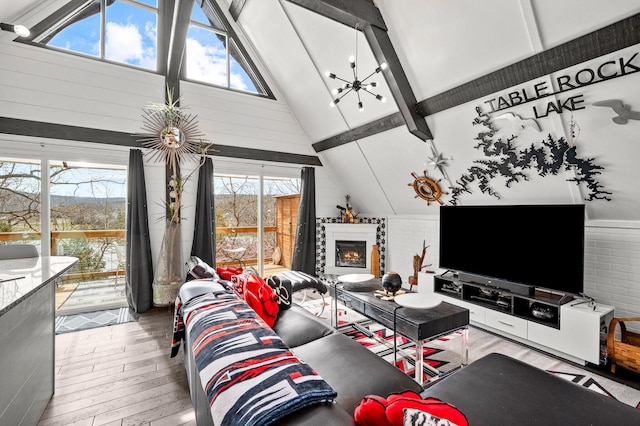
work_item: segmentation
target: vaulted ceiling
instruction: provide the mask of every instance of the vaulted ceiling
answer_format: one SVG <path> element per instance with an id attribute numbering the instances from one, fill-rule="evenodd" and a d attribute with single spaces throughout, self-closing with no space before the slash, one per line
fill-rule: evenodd
<path id="1" fill-rule="evenodd" d="M 490 178 L 483 189 L 479 174 L 460 196 L 459 203 L 587 202 L 590 219 L 640 220 L 635 182 L 640 176 L 632 158 L 640 156 L 640 145 L 637 139 L 639 120 L 618 126 L 602 108 L 591 106 L 596 101 L 619 98 L 640 111 L 640 83 L 633 73 L 591 85 L 578 85 L 565 94 L 558 90 L 558 77 L 577 75 L 582 69 L 602 70 L 599 66 L 624 61 L 630 62 L 628 72 L 640 62 L 632 58 L 640 42 L 638 0 L 618 0 L 614 3 L 595 0 L 541 0 L 480 2 L 469 0 L 440 2 L 417 0 L 221 0 L 217 1 L 258 66 L 277 99 L 285 102 L 308 140 L 308 148 L 298 149 L 295 154 L 317 156 L 359 210 L 377 214 L 433 214 L 434 207 L 417 197 L 411 186 L 415 175 L 426 173 L 441 185 L 443 202 L 450 202 L 453 189 L 470 177 L 470 171 L 488 158 L 477 146 L 482 127 L 478 122 L 478 109 L 488 111 L 491 99 L 517 99 L 546 84 L 554 94 L 548 97 L 562 104 L 571 96 L 583 96 L 583 107 L 540 115 L 540 109 L 548 110 L 548 101 L 541 96 L 504 110 L 512 115 L 511 119 L 494 120 L 494 139 L 510 140 L 522 149 L 530 145 L 541 146 L 547 138 L 571 140 L 578 156 L 603 169 L 591 176 L 604 191 L 613 193 L 610 199 L 586 200 L 591 192 L 585 183 L 576 184 L 575 167 L 542 173 L 531 164 L 518 170 L 524 177 L 511 183 L 508 166 Z M 359 111 L 357 95 L 349 93 L 332 109 L 332 89 L 339 87 L 338 81 L 325 77 L 326 69 L 349 80 L 352 72 L 347 58 L 357 52 L 358 77 L 367 75 L 385 61 L 390 67 L 371 78 L 379 84 L 373 91 L 388 99 L 384 103 L 361 91 L 363 111 Z M 42 0 L 0 1 L 0 22 L 14 22 L 43 7 Z M 571 139 L 576 121 L 581 129 L 579 137 Z M 52 10 L 64 0 L 53 0 L 48 8 Z M 537 129 L 526 125 L 527 119 L 535 119 Z"/>

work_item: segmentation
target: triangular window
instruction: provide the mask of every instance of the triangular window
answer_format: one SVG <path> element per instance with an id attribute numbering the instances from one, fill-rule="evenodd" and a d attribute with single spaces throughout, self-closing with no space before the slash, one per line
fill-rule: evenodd
<path id="1" fill-rule="evenodd" d="M 244 49 L 237 41 L 237 37 L 215 1 L 204 1 L 202 9 L 198 3 L 194 4 L 187 36 L 186 47 L 185 78 L 241 91 L 269 96 L 273 96 Z"/>
<path id="2" fill-rule="evenodd" d="M 90 1 L 71 1 L 57 13 L 63 17 L 52 23 L 52 17 L 40 23 L 38 27 L 47 26 L 46 30 L 40 31 L 36 30 L 34 41 L 49 46 L 99 58 L 155 71 L 157 67 L 157 31 L 158 13 L 156 0 L 94 0 Z"/>
<path id="3" fill-rule="evenodd" d="M 167 59 L 159 57 L 158 46 L 161 40 L 169 40 L 169 34 L 158 36 L 163 27 L 159 22 L 168 22 L 173 9 L 156 0 L 71 0 L 59 10 L 33 27 L 28 41 L 35 42 L 46 46 L 100 59 L 156 71 L 164 69 L 162 61 Z M 194 81 L 273 98 L 272 93 L 263 79 L 216 2 L 212 0 L 194 2 L 188 29 L 182 78 Z"/>

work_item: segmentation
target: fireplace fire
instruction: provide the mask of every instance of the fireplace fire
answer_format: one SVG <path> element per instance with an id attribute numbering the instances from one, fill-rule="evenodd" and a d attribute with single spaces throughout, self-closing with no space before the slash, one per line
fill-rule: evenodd
<path id="1" fill-rule="evenodd" d="M 338 267 L 345 267 L 366 268 L 366 241 L 354 241 L 336 240 L 335 243 L 336 247 L 335 266 Z"/>

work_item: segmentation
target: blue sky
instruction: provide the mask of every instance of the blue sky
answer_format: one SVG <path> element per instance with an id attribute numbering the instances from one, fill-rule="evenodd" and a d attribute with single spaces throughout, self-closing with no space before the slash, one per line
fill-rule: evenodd
<path id="1" fill-rule="evenodd" d="M 107 8 L 106 15 L 105 59 L 142 67 L 147 69 L 156 70 L 157 54 L 157 11 L 117 1 Z M 185 66 L 188 78 L 221 86 L 227 86 L 227 50 L 225 44 L 213 31 L 192 25 L 188 34 Z M 100 16 L 95 14 L 71 25 L 56 35 L 47 45 L 58 47 L 100 58 Z M 235 89 L 253 92 L 258 92 L 243 69 L 234 58 L 231 58 L 231 71 L 229 86 Z M 194 21 L 208 25 L 208 20 L 197 3 L 191 16 Z M 139 2 L 155 7 L 157 2 L 153 0 L 143 0 Z"/>

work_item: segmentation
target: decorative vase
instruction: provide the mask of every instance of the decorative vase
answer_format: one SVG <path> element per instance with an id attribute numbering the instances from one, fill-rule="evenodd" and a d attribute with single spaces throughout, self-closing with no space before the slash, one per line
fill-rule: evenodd
<path id="1" fill-rule="evenodd" d="M 394 272 L 387 272 L 382 278 L 382 285 L 385 290 L 393 295 L 402 288 L 402 278 L 398 273 Z"/>
<path id="2" fill-rule="evenodd" d="M 167 220 L 164 235 L 158 260 L 154 273 L 153 290 L 153 305 L 158 307 L 169 306 L 175 303 L 175 299 L 178 293 L 179 288 L 185 279 L 185 274 L 183 270 L 181 234 L 181 223 Z"/>
<path id="3" fill-rule="evenodd" d="M 380 271 L 379 252 L 377 244 L 372 246 L 371 259 L 371 274 L 374 275 L 374 278 L 379 278 L 380 276 Z"/>

